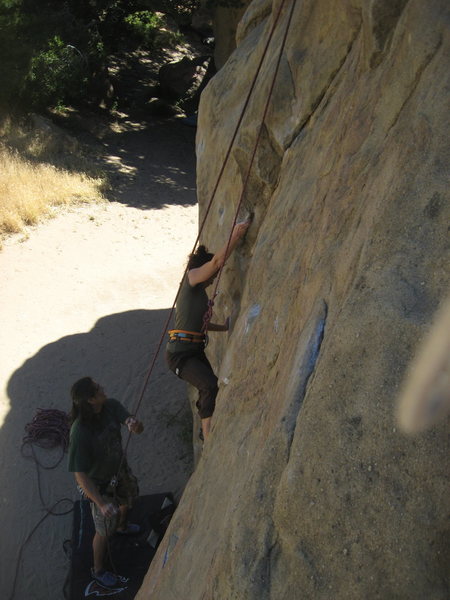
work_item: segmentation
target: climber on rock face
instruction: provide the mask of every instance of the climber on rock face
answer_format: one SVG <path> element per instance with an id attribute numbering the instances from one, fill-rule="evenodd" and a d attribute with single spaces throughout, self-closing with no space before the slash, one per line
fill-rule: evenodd
<path id="1" fill-rule="evenodd" d="M 209 253 L 204 246 L 199 246 L 195 252 L 189 256 L 187 271 L 182 282 L 176 307 L 175 328 L 169 332 L 169 339 L 166 356 L 169 367 L 179 377 L 198 389 L 198 400 L 196 404 L 202 425 L 202 437 L 206 440 L 209 434 L 212 416 L 215 406 L 215 401 L 218 391 L 217 378 L 205 354 L 204 316 L 208 309 L 208 297 L 205 289 L 212 284 L 218 272 L 246 232 L 251 222 L 243 222 L 234 226 L 228 246 L 226 245 L 216 254 Z M 209 322 L 206 328 L 210 331 L 229 331 L 229 319 L 222 325 Z"/>

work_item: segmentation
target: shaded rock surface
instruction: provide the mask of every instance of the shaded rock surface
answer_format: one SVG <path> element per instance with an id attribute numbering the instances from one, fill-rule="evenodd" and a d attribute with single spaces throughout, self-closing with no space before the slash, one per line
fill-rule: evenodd
<path id="1" fill-rule="evenodd" d="M 395 408 L 399 389 L 408 366 L 448 288 L 450 202 L 448 189 L 449 9 L 446 0 L 347 1 L 307 0 L 297 5 L 245 199 L 245 207 L 255 215 L 245 241 L 227 264 L 215 309 L 217 322 L 230 314 L 234 323 L 228 338 L 212 335 L 208 353 L 220 374 L 220 388 L 213 430 L 137 599 L 167 600 L 444 599 L 450 594 L 449 461 L 449 419 L 420 435 L 410 437 L 397 431 Z M 239 24 L 237 49 L 204 91 L 200 106 L 197 140 L 199 203 L 204 214 L 279 1 L 254 0 Z M 207 223 L 203 241 L 214 250 L 226 240 L 240 193 L 270 84 L 283 31 L 278 27 Z"/>
<path id="2" fill-rule="evenodd" d="M 215 65 L 218 70 L 223 66 L 236 47 L 236 28 L 251 0 L 243 0 L 240 2 L 221 3 L 219 2 L 214 4 L 211 10 L 215 43 L 214 56 Z"/>

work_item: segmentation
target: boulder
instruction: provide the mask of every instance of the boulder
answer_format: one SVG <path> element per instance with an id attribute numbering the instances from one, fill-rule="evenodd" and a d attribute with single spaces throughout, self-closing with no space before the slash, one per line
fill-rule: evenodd
<path id="1" fill-rule="evenodd" d="M 178 61 L 173 61 L 162 66 L 159 71 L 159 80 L 162 97 L 173 101 L 193 95 L 200 86 L 207 71 L 210 58 L 203 56 L 193 59 L 185 57 Z"/>

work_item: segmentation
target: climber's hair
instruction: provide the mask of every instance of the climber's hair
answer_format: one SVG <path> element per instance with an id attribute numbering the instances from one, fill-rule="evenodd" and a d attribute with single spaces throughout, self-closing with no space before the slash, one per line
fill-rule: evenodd
<path id="1" fill-rule="evenodd" d="M 85 377 L 80 379 L 73 384 L 70 392 L 72 400 L 72 408 L 69 418 L 71 424 L 79 417 L 82 422 L 86 423 L 92 420 L 94 413 L 92 405 L 89 402 L 96 394 L 98 390 L 98 386 L 94 382 L 91 377 Z"/>
<path id="2" fill-rule="evenodd" d="M 199 267 L 208 262 L 212 260 L 214 254 L 208 252 L 204 245 L 200 245 L 195 252 L 189 255 L 187 267 L 188 270 Z"/>

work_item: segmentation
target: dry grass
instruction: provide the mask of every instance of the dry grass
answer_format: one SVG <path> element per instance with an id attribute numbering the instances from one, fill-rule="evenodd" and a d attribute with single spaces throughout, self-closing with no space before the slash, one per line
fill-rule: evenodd
<path id="1" fill-rule="evenodd" d="M 39 132 L 14 126 L 7 120 L 0 127 L 0 236 L 22 231 L 26 225 L 36 224 L 41 218 L 50 215 L 56 206 L 105 201 L 102 191 L 106 188 L 106 183 L 103 177 L 89 175 L 83 171 L 83 159 L 75 142 L 63 134 L 56 134 L 52 131 Z"/>

